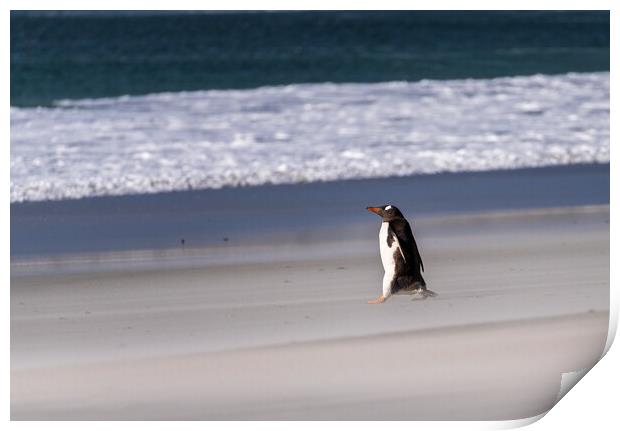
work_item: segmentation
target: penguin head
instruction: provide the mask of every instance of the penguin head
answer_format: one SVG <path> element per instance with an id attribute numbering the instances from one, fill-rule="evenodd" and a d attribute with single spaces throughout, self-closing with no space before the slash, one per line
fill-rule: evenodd
<path id="1" fill-rule="evenodd" d="M 382 217 L 383 221 L 388 222 L 397 219 L 404 218 L 403 214 L 400 211 L 397 207 L 388 204 L 383 206 L 375 207 L 367 207 L 367 210 L 376 214 Z"/>

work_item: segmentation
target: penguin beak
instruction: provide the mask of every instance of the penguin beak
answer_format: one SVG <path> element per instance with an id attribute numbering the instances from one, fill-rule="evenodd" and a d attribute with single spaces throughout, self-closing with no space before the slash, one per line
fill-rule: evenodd
<path id="1" fill-rule="evenodd" d="M 378 207 L 367 207 L 366 209 L 369 211 L 379 215 L 382 210 L 382 208 Z"/>

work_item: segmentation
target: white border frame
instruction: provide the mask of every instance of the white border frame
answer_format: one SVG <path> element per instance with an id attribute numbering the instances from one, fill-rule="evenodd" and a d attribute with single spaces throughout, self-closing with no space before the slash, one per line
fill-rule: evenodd
<path id="1" fill-rule="evenodd" d="M 4 100 L 8 100 L 10 92 L 10 10 L 116 10 L 137 10 L 141 9 L 172 10 L 334 10 L 351 9 L 384 10 L 414 9 L 421 10 L 554 10 L 611 10 L 611 68 L 611 107 L 619 99 L 614 77 L 618 64 L 617 45 L 619 19 L 612 1 L 592 0 L 586 2 L 551 0 L 455 1 L 411 2 L 386 0 L 375 2 L 346 0 L 316 1 L 298 0 L 294 2 L 282 0 L 208 2 L 192 0 L 178 0 L 174 2 L 157 2 L 118 0 L 96 0 L 87 2 L 72 0 L 51 2 L 28 0 L 8 0 L 3 3 L 5 10 L 3 15 L 2 48 L 6 61 L 3 69 L 2 94 Z M 568 393 L 537 426 L 549 429 L 569 430 L 574 428 L 613 429 L 613 424 L 619 424 L 616 404 L 618 388 L 613 385 L 620 383 L 618 365 L 620 356 L 617 346 L 609 350 L 617 329 L 619 302 L 617 284 L 618 272 L 612 264 L 610 270 L 610 324 L 606 348 L 607 355 L 579 385 Z M 545 415 L 513 421 L 465 422 L 382 422 L 376 424 L 384 428 L 410 430 L 412 426 L 424 429 L 505 429 L 523 426 L 535 422 Z M 5 420 L 10 421 L 10 290 L 10 242 L 6 239 L 1 256 L 8 267 L 3 282 L 5 319 L 3 363 L 7 384 L 3 384 L 2 405 Z M 109 424 L 102 422 L 60 422 L 9 422 L 11 427 L 22 429 L 43 426 L 47 429 L 82 429 L 86 426 L 95 430 L 108 428 Z M 287 429 L 292 425 L 285 422 L 215 422 L 208 425 L 226 429 L 247 428 L 271 430 Z M 6 177 L 3 187 L 5 197 L 10 197 L 10 148 L 7 144 L 2 156 L 2 163 Z M 611 262 L 618 262 L 618 235 L 614 220 L 610 220 L 610 249 Z M 618 187 L 618 177 L 611 168 L 611 183 L 610 212 L 613 219 Z M 3 238 L 9 239 L 10 234 L 10 202 L 1 214 Z M 4 122 L 4 143 L 10 143 L 10 126 L 9 103 L 2 106 Z M 171 422 L 175 428 L 202 428 L 206 425 L 198 422 Z M 611 108 L 611 137 L 614 138 L 618 123 L 616 111 Z M 357 422 L 349 424 L 363 429 L 374 428 L 375 422 Z M 169 422 L 149 422 L 148 426 L 155 429 L 166 429 Z M 114 426 L 125 428 L 144 425 L 131 422 L 116 422 Z M 317 425 L 310 422 L 298 422 L 293 425 L 305 430 Z M 322 422 L 321 427 L 334 428 L 343 426 L 342 422 Z M 615 166 L 614 156 L 615 152 L 611 150 L 611 167 Z"/>

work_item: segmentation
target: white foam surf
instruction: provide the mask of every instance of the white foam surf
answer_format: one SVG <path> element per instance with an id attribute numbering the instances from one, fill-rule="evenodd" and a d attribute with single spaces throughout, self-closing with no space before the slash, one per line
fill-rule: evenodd
<path id="1" fill-rule="evenodd" d="M 49 108 L 11 108 L 11 202 L 155 192 L 229 186 L 292 183 L 442 172 L 470 171 L 609 161 L 609 72 L 551 75 L 475 80 L 396 82 L 365 84 L 305 84 L 241 90 L 184 92 L 60 102 Z"/>

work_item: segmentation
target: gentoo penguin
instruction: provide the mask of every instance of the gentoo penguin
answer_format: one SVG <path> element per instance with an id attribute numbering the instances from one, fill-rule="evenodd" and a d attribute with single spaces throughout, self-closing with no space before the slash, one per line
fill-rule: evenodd
<path id="1" fill-rule="evenodd" d="M 424 269 L 423 263 L 415 240 L 409 224 L 399 209 L 391 205 L 387 205 L 379 207 L 367 207 L 368 210 L 382 217 L 382 223 L 379 234 L 379 241 L 381 258 L 384 269 L 383 287 L 382 294 L 378 299 L 367 302 L 371 304 L 382 303 L 393 294 L 400 293 L 421 293 L 424 298 L 436 295 L 431 291 L 427 290 L 425 281 L 421 273 Z"/>

